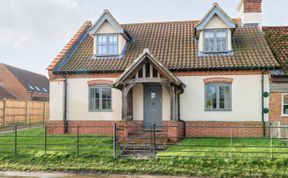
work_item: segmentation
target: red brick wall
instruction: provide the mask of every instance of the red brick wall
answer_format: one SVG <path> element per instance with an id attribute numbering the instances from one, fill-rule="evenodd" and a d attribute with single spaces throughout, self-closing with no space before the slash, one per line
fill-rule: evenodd
<path id="1" fill-rule="evenodd" d="M 270 93 L 269 100 L 269 120 L 270 122 L 274 122 L 279 121 L 287 123 L 288 121 L 288 117 L 282 116 L 282 93 Z"/>
<path id="2" fill-rule="evenodd" d="M 193 121 L 189 122 L 186 122 L 186 136 L 189 137 L 231 137 L 229 136 L 238 137 L 262 137 L 263 134 L 262 129 L 262 123 L 260 122 L 224 122 L 214 121 L 216 122 L 210 121 Z"/>
<path id="3" fill-rule="evenodd" d="M 180 122 L 168 121 L 163 121 L 162 123 L 164 132 L 167 132 L 167 136 L 170 142 L 177 142 L 186 135 L 186 137 L 246 137 L 262 137 L 263 135 L 261 122 L 221 122 L 191 121 L 185 122 L 186 128 L 184 128 L 184 123 L 179 121 Z M 128 136 L 128 132 L 138 131 L 143 129 L 143 121 L 79 121 L 68 121 L 68 133 L 72 133 L 76 134 L 79 126 L 79 133 L 84 134 L 113 135 L 113 126 L 116 122 L 118 130 L 117 133 L 120 140 Z M 47 128 L 48 134 L 64 134 L 64 121 L 49 121 L 47 124 Z M 269 132 L 269 128 L 266 131 L 267 135 Z"/>
<path id="4" fill-rule="evenodd" d="M 262 10 L 261 6 L 262 0 L 243 0 L 244 6 L 244 12 L 247 13 L 257 12 L 261 12 Z"/>
<path id="5" fill-rule="evenodd" d="M 20 82 L 15 78 L 3 64 L 0 64 L 0 85 L 1 85 L 6 89 L 17 97 L 17 99 L 30 99 L 30 97 L 27 92 L 26 88 L 24 88 Z"/>

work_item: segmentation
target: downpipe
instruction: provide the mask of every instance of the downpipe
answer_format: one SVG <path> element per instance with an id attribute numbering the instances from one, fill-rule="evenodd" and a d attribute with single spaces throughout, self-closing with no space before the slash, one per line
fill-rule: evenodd
<path id="1" fill-rule="evenodd" d="M 68 133 L 68 128 L 67 113 L 67 79 L 63 74 L 64 80 L 64 117 L 63 115 L 64 123 L 64 134 Z"/>
<path id="2" fill-rule="evenodd" d="M 184 93 L 184 90 L 183 90 L 177 95 L 178 99 L 178 120 L 183 123 L 183 137 L 186 137 L 186 122 L 184 120 L 180 119 L 180 114 L 181 116 L 180 111 L 180 95 Z"/>
<path id="3" fill-rule="evenodd" d="M 261 74 L 261 103 L 262 107 L 261 111 L 262 125 L 262 129 L 263 137 L 267 136 L 266 135 L 266 129 L 264 115 L 264 95 L 263 97 L 264 91 L 264 70 Z"/>

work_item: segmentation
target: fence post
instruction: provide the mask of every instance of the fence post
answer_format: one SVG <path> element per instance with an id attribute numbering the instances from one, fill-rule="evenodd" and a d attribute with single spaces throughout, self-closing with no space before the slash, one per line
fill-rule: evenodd
<path id="1" fill-rule="evenodd" d="M 80 140 L 79 135 L 80 137 L 79 129 L 79 125 L 77 125 L 77 156 L 81 155 L 79 153 L 79 144 Z"/>
<path id="2" fill-rule="evenodd" d="M 115 122 L 113 125 L 113 158 L 116 159 L 117 159 L 117 127 Z"/>
<path id="3" fill-rule="evenodd" d="M 14 127 L 14 155 L 17 155 L 17 123 Z"/>
<path id="4" fill-rule="evenodd" d="M 7 105 L 6 100 L 7 99 L 4 99 L 3 108 L 3 126 L 6 126 L 6 118 L 7 120 L 6 115 L 6 111 L 7 113 L 6 108 L 7 106 L 5 105 Z"/>
<path id="5" fill-rule="evenodd" d="M 153 158 L 157 157 L 156 156 L 156 127 L 154 123 L 153 125 Z"/>
<path id="6" fill-rule="evenodd" d="M 27 125 L 29 114 L 29 102 L 30 101 L 26 100 L 26 113 L 25 122 Z"/>
<path id="7" fill-rule="evenodd" d="M 44 141 L 44 152 L 46 156 L 47 152 L 47 127 L 45 124 L 44 129 L 44 135 L 45 133 L 44 138 L 45 136 Z"/>
<path id="8" fill-rule="evenodd" d="M 270 158 L 273 159 L 273 138 L 271 132 L 270 133 Z M 271 131 L 271 125 L 269 125 L 270 129 Z M 273 127 L 273 126 L 272 125 L 272 127 Z"/>
<path id="9" fill-rule="evenodd" d="M 231 129 L 231 125 L 229 129 L 230 129 L 230 145 L 231 149 L 230 147 L 231 153 L 230 157 L 232 158 L 233 156 L 233 150 L 234 152 L 233 143 L 233 137 Z"/>
<path id="10" fill-rule="evenodd" d="M 46 105 L 44 101 L 43 104 L 43 127 L 45 124 L 46 117 L 45 119 L 46 113 Z"/>

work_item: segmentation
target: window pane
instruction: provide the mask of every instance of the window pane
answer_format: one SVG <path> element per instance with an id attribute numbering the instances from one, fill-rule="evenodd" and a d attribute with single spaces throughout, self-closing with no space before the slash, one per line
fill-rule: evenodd
<path id="1" fill-rule="evenodd" d="M 99 88 L 94 88 L 95 94 L 95 108 L 93 109 L 100 109 L 100 103 L 99 105 L 100 97 L 100 92 Z"/>
<path id="2" fill-rule="evenodd" d="M 111 88 L 102 88 L 102 109 L 111 109 Z"/>
<path id="3" fill-rule="evenodd" d="M 284 101 L 283 102 L 284 104 L 288 104 L 288 94 L 285 94 L 283 98 Z"/>
<path id="4" fill-rule="evenodd" d="M 107 54 L 107 47 L 106 46 L 98 45 L 98 53 L 99 55 L 103 55 Z"/>
<path id="5" fill-rule="evenodd" d="M 286 114 L 288 115 L 288 105 L 283 105 L 283 114 L 287 115 Z"/>
<path id="6" fill-rule="evenodd" d="M 204 46 L 204 50 L 208 52 L 210 52 L 215 51 L 214 46 L 214 42 L 215 36 L 214 31 L 207 31 L 205 32 L 204 33 L 204 44 L 205 42 Z"/>
<path id="7" fill-rule="evenodd" d="M 220 89 L 220 109 L 229 109 L 231 105 L 230 100 L 230 87 L 228 86 L 220 86 L 219 91 Z"/>
<path id="8" fill-rule="evenodd" d="M 103 35 L 99 35 L 98 37 L 98 41 L 97 44 L 100 45 L 106 45 L 107 43 L 107 36 Z"/>
<path id="9" fill-rule="evenodd" d="M 226 51 L 227 45 L 227 40 L 226 31 L 217 31 L 217 40 L 216 38 L 217 44 L 217 51 Z"/>
<path id="10" fill-rule="evenodd" d="M 94 88 L 90 88 L 89 92 L 90 91 L 89 97 L 90 95 L 89 102 L 89 110 L 93 110 L 95 107 L 95 102 L 94 104 L 95 99 L 94 101 L 95 95 Z"/>
<path id="11" fill-rule="evenodd" d="M 109 36 L 109 44 L 112 45 L 116 45 L 117 43 L 117 36 L 116 35 L 113 35 Z"/>
<path id="12" fill-rule="evenodd" d="M 207 86 L 206 95 L 206 108 L 209 109 L 216 109 L 217 107 L 216 89 L 216 87 L 214 86 Z"/>
<path id="13" fill-rule="evenodd" d="M 117 54 L 117 49 L 118 49 L 117 45 L 111 45 L 113 46 L 109 45 L 109 54 Z"/>

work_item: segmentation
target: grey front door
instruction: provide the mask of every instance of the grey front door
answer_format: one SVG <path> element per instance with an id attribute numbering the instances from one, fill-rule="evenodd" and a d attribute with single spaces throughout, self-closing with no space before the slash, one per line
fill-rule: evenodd
<path id="1" fill-rule="evenodd" d="M 151 85 L 148 84 L 144 85 L 144 126 L 147 127 L 153 126 L 154 123 L 157 127 L 161 126 L 162 118 L 162 86 L 160 85 Z"/>

